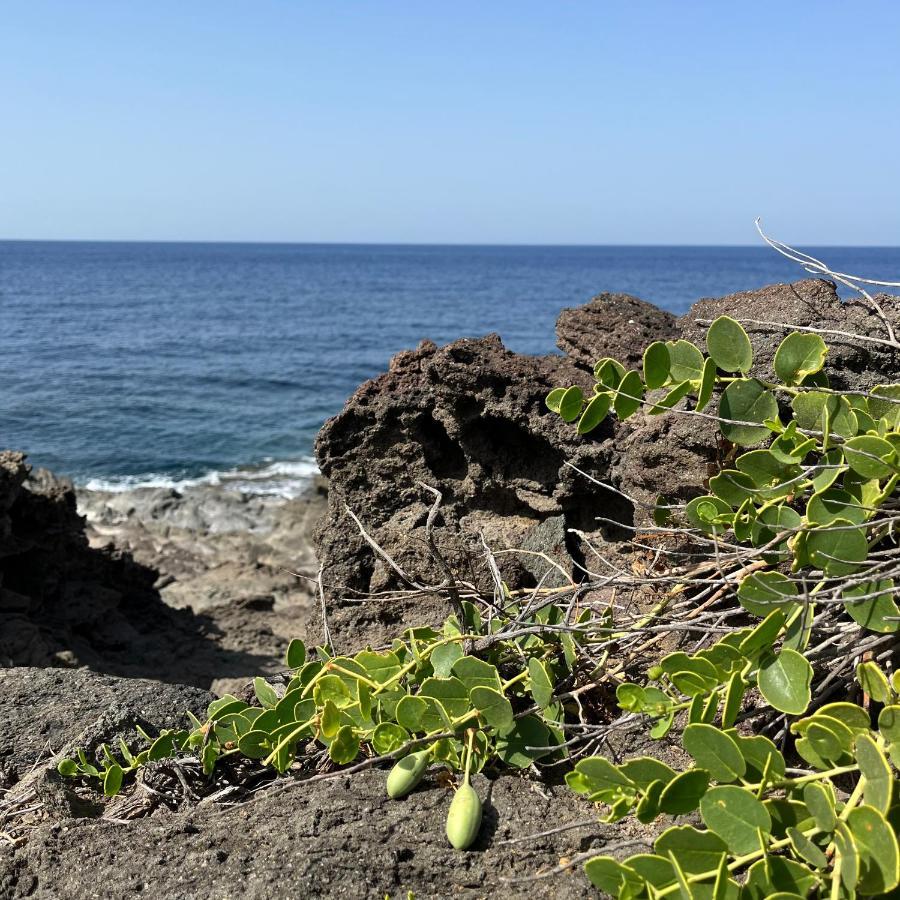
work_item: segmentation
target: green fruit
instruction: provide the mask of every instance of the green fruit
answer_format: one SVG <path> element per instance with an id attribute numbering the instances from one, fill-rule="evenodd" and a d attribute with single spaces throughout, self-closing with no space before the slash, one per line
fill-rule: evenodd
<path id="1" fill-rule="evenodd" d="M 426 749 L 408 755 L 399 760 L 392 769 L 387 778 L 386 785 L 388 796 L 392 799 L 400 799 L 409 794 L 420 782 L 431 760 L 431 749 Z"/>
<path id="2" fill-rule="evenodd" d="M 474 788 L 466 782 L 457 791 L 451 803 L 447 819 L 446 832 L 449 841 L 455 849 L 464 850 L 471 846 L 477 836 L 480 827 L 482 815 L 482 807 L 480 799 Z"/>

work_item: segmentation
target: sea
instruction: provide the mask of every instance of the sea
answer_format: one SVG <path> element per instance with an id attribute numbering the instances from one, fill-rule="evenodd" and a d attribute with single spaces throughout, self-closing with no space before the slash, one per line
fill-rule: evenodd
<path id="1" fill-rule="evenodd" d="M 0 241 L 0 447 L 24 450 L 33 466 L 50 468 L 88 489 L 123 490 L 142 485 L 184 488 L 193 484 L 220 484 L 251 493 L 295 497 L 316 471 L 312 447 L 316 432 L 362 382 L 385 370 L 391 356 L 428 338 L 439 343 L 498 331 L 508 348 L 526 354 L 554 353 L 554 322 L 563 307 L 582 304 L 601 291 L 626 291 L 679 314 L 698 299 L 807 277 L 801 269 L 764 246 L 733 247 L 330 245 L 296 244 L 64 242 Z M 900 280 L 900 248 L 832 248 L 811 250 L 836 270 L 884 280 Z"/>

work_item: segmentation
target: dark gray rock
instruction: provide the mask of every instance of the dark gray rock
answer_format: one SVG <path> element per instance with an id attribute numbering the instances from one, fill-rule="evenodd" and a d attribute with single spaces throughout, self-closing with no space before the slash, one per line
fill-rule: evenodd
<path id="1" fill-rule="evenodd" d="M 671 339 L 677 336 L 676 317 L 671 313 L 660 309 L 652 304 L 627 294 L 617 293 L 601 293 L 582 306 L 562 309 L 556 326 L 557 346 L 577 364 L 591 371 L 599 358 L 608 357 L 615 358 L 628 368 L 641 368 L 644 347 L 653 341 Z"/>
<path id="2" fill-rule="evenodd" d="M 457 578 L 491 588 L 480 535 L 494 551 L 518 547 L 528 531 L 549 517 L 563 517 L 567 527 L 594 529 L 593 516 L 600 512 L 614 518 L 630 514 L 614 496 L 591 484 L 565 465 L 568 460 L 594 473 L 605 473 L 609 452 L 602 443 L 613 433 L 609 422 L 585 439 L 547 410 L 543 399 L 553 387 L 577 383 L 589 387 L 593 380 L 562 357 L 522 357 L 505 349 L 496 334 L 479 340 L 461 340 L 440 349 L 430 342 L 393 358 L 388 372 L 359 387 L 340 414 L 326 423 L 315 444 L 319 466 L 330 483 L 328 512 L 317 534 L 317 553 L 323 564 L 330 627 L 340 649 L 388 641 L 403 627 L 439 621 L 447 611 L 438 601 L 355 603 L 352 599 L 402 585 L 395 572 L 366 545 L 345 508 L 357 514 L 371 535 L 400 566 L 422 584 L 437 585 L 446 577 L 431 555 L 425 537 L 426 520 L 433 498 L 418 482 L 440 489 L 444 498 L 434 537 Z M 503 578 L 513 588 L 532 586 L 537 579 L 517 555 L 498 556 Z"/>

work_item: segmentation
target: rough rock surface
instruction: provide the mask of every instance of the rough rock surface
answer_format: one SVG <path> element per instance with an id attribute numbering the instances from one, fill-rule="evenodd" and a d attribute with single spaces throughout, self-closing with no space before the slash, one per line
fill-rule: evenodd
<path id="1" fill-rule="evenodd" d="M 754 291 L 738 293 L 721 298 L 699 300 L 677 324 L 682 336 L 704 348 L 708 321 L 724 314 L 743 321 L 754 320 L 791 326 L 814 327 L 818 330 L 844 332 L 845 336 L 825 333 L 821 335 L 830 349 L 824 365 L 834 387 L 845 389 L 867 389 L 879 383 L 894 380 L 900 375 L 900 351 L 846 334 L 884 339 L 888 336 L 885 326 L 875 312 L 861 300 L 841 300 L 833 283 L 819 279 L 808 279 L 790 284 L 776 284 Z M 752 373 L 767 378 L 774 378 L 773 360 L 777 347 L 790 328 L 747 322 L 745 326 L 754 348 L 755 363 Z M 900 330 L 900 297 L 881 295 L 876 298 L 894 328 Z"/>
<path id="2" fill-rule="evenodd" d="M 87 536 L 94 547 L 110 543 L 130 553 L 134 559 L 158 572 L 156 588 L 166 605 L 202 615 L 224 650 L 254 656 L 254 668 L 237 673 L 209 672 L 209 682 L 217 692 L 233 691 L 254 675 L 280 670 L 284 652 L 291 637 L 306 638 L 306 625 L 314 589 L 310 582 L 291 573 L 314 578 L 318 568 L 312 548 L 312 531 L 325 506 L 326 486 L 320 478 L 302 496 L 287 500 L 279 497 L 250 495 L 215 485 L 197 485 L 180 492 L 169 488 L 141 488 L 123 492 L 78 491 L 78 503 L 87 520 Z"/>
<path id="3" fill-rule="evenodd" d="M 303 631 L 302 614 L 310 593 L 300 580 L 277 569 L 279 564 L 296 571 L 311 567 L 308 534 L 318 501 L 299 500 L 269 513 L 271 522 L 261 517 L 255 531 L 203 533 L 190 527 L 200 514 L 177 495 L 137 499 L 124 493 L 108 499 L 93 497 L 91 515 L 96 524 L 88 528 L 77 510 L 73 485 L 44 471 L 30 474 L 23 453 L 0 452 L 0 665 L 84 666 L 103 672 L 229 689 L 257 674 L 278 670 L 288 640 Z M 187 522 L 167 520 L 167 512 L 189 517 Z"/>
<path id="4" fill-rule="evenodd" d="M 250 803 L 231 809 L 207 804 L 177 813 L 161 808 L 150 816 L 123 823 L 59 815 L 60 806 L 45 810 L 21 847 L 0 847 L 0 898 L 114 898 L 136 895 L 177 898 L 403 897 L 410 890 L 418 897 L 584 897 L 592 891 L 578 867 L 563 876 L 522 884 L 502 880 L 525 877 L 556 866 L 560 858 L 603 845 L 606 834 L 620 840 L 624 830 L 592 822 L 592 808 L 563 787 L 537 785 L 521 777 L 475 778 L 475 786 L 485 800 L 484 824 L 476 848 L 463 854 L 451 849 L 444 838 L 444 822 L 451 792 L 431 776 L 405 801 L 391 801 L 385 796 L 383 771 L 368 772 L 262 792 Z M 128 736 L 135 715 L 152 729 L 175 723 L 186 707 L 200 713 L 210 696 L 195 689 L 72 672 L 24 669 L 7 670 L 0 685 L 0 739 L 5 747 L 13 734 L 19 746 L 6 762 L 20 774 L 42 755 L 48 740 L 59 750 L 70 744 Z M 587 827 L 533 840 L 505 843 L 546 829 L 587 821 Z M 24 719 L 16 714 L 23 701 L 32 707 Z M 67 780 L 56 791 L 67 791 Z"/>
<path id="5" fill-rule="evenodd" d="M 419 584 L 436 585 L 446 576 L 426 544 L 426 520 L 434 498 L 419 483 L 439 489 L 444 496 L 433 536 L 455 577 L 489 588 L 490 576 L 479 534 L 497 552 L 502 577 L 512 589 L 534 585 L 537 580 L 516 554 L 503 553 L 528 541 L 545 519 L 562 516 L 567 527 L 593 531 L 597 513 L 622 521 L 631 511 L 614 495 L 597 487 L 565 465 L 567 461 L 593 472 L 605 472 L 609 453 L 602 444 L 613 432 L 609 422 L 585 439 L 547 410 L 543 400 L 549 390 L 562 384 L 592 385 L 591 378 L 562 357 L 532 357 L 513 354 L 495 334 L 479 340 L 461 340 L 440 349 L 430 342 L 393 358 L 388 372 L 359 387 L 340 414 L 326 423 L 319 435 L 315 452 L 322 472 L 329 480 L 329 510 L 317 534 L 317 553 L 323 564 L 330 630 L 339 649 L 389 641 L 399 629 L 440 619 L 446 610 L 425 599 L 359 604 L 360 596 L 402 586 L 401 578 L 368 545 L 347 513 L 349 507 L 386 553 Z M 559 551 L 555 535 L 549 535 L 551 555 Z"/>
<path id="6" fill-rule="evenodd" d="M 556 326 L 557 346 L 577 364 L 592 371 L 596 362 L 602 357 L 611 357 L 618 360 L 628 368 L 639 368 L 642 362 L 644 348 L 652 341 L 674 339 L 677 335 L 676 316 L 636 297 L 621 293 L 601 293 L 582 306 L 562 309 Z"/>

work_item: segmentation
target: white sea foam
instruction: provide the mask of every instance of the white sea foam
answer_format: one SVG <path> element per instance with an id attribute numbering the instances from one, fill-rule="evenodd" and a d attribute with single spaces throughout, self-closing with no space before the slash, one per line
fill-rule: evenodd
<path id="1" fill-rule="evenodd" d="M 314 459 L 306 457 L 298 460 L 265 460 L 261 466 L 220 470 L 214 470 L 195 478 L 175 478 L 168 475 L 152 473 L 130 476 L 115 476 L 108 478 L 90 478 L 78 486 L 85 490 L 118 493 L 143 488 L 169 488 L 182 492 L 191 488 L 205 485 L 222 487 L 236 492 L 289 499 L 299 496 L 308 486 L 310 481 L 319 471 Z"/>

